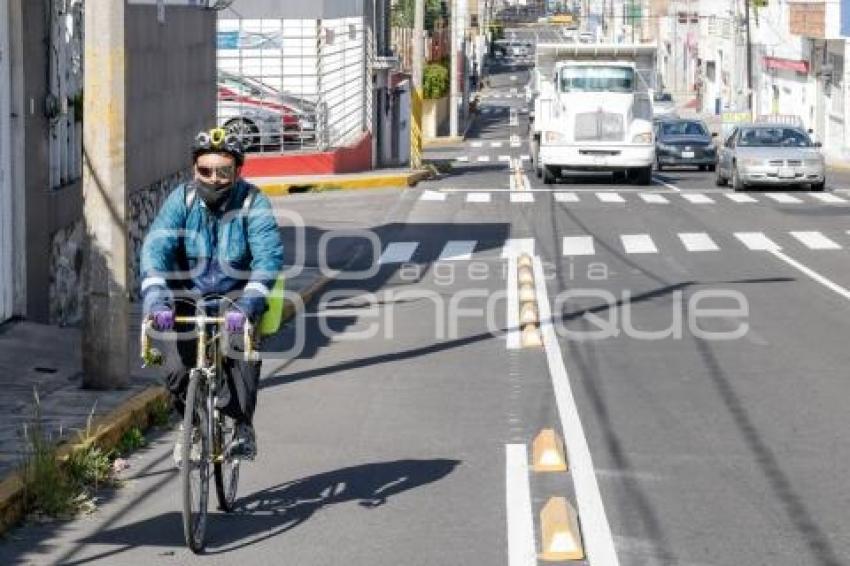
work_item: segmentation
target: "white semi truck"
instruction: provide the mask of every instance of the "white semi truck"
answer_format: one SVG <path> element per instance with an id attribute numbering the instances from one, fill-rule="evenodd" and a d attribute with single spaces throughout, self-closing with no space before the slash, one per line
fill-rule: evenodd
<path id="1" fill-rule="evenodd" d="M 536 50 L 536 65 L 530 83 L 529 96 L 533 104 L 530 138 L 533 165 L 537 174 L 547 184 L 553 184 L 564 170 L 613 172 L 618 181 L 628 179 L 642 185 L 650 185 L 652 168 L 655 161 L 651 101 L 655 88 L 657 47 L 653 44 L 564 44 L 538 44 Z"/>

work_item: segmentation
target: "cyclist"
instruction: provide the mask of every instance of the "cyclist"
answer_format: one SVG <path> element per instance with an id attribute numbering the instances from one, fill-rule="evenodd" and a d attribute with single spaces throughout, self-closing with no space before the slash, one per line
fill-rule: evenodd
<path id="1" fill-rule="evenodd" d="M 141 252 L 142 292 L 144 315 L 159 332 L 175 329 L 175 316 L 195 315 L 195 307 L 180 297 L 226 296 L 235 299 L 235 303 L 223 302 L 224 330 L 236 337 L 241 335 L 247 320 L 255 324 L 266 309 L 266 298 L 282 268 L 284 249 L 269 199 L 240 176 L 244 158 L 243 148 L 237 137 L 217 128 L 198 134 L 192 147 L 193 179 L 175 188 L 164 202 L 145 239 Z M 223 362 L 226 386 L 219 397 L 219 408 L 236 421 L 237 439 L 232 451 L 247 460 L 256 457 L 256 439 L 253 425 L 261 363 L 227 357 Z M 175 410 L 182 414 L 189 373 L 196 361 L 196 343 L 194 339 L 175 339 L 178 355 L 169 356 L 169 372 L 166 379 Z M 178 443 L 174 451 L 175 462 L 179 465 L 181 449 Z M 178 326 L 176 330 L 192 330 Z"/>

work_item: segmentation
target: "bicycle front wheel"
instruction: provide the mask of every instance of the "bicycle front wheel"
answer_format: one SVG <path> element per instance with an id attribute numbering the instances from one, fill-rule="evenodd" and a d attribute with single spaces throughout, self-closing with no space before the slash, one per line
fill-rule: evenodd
<path id="1" fill-rule="evenodd" d="M 234 458 L 229 454 L 230 449 L 236 438 L 236 427 L 233 419 L 219 412 L 219 417 L 215 428 L 216 432 L 214 472 L 217 497 L 220 509 L 226 512 L 232 512 L 235 503 L 239 476 L 239 460 Z"/>
<path id="2" fill-rule="evenodd" d="M 199 372 L 193 372 L 190 378 L 186 395 L 186 405 L 183 424 L 182 453 L 180 473 L 183 492 L 183 523 L 185 540 L 190 549 L 196 553 L 203 549 L 206 524 L 209 489 L 210 447 L 210 415 L 207 409 L 207 396 L 206 387 Z"/>

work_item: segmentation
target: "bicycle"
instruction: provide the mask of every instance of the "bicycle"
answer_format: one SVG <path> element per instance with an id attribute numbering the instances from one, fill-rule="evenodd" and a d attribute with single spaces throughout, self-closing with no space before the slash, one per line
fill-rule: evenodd
<path id="1" fill-rule="evenodd" d="M 197 554 L 203 549 L 209 493 L 209 472 L 212 465 L 219 508 L 226 513 L 234 509 L 238 484 L 240 459 L 229 453 L 237 434 L 234 420 L 220 412 L 217 406 L 217 394 L 224 386 L 223 353 L 228 351 L 229 334 L 220 330 L 225 318 L 208 314 L 208 310 L 217 310 L 223 298 L 202 301 L 199 316 L 177 316 L 174 323 L 194 325 L 197 333 L 197 360 L 189 376 L 182 427 L 182 450 L 180 466 L 180 479 L 182 487 L 182 520 L 185 540 L 191 550 Z M 154 323 L 149 320 L 142 325 L 141 349 L 144 366 L 162 365 L 163 355 L 151 345 L 150 333 Z M 254 327 L 246 321 L 243 333 L 245 359 L 256 360 L 258 355 L 254 348 Z"/>

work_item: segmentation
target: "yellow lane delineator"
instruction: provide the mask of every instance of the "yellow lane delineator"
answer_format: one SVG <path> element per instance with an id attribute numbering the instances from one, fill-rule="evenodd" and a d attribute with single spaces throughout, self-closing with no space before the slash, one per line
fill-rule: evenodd
<path id="1" fill-rule="evenodd" d="M 567 471 L 568 467 L 566 455 L 563 442 L 557 433 L 552 429 L 543 429 L 534 440 L 532 446 L 533 470 L 536 472 L 560 472 Z"/>
<path id="2" fill-rule="evenodd" d="M 539 556 L 541 560 L 548 561 L 581 560 L 585 558 L 577 514 L 571 504 L 563 497 L 552 497 L 541 510 L 540 517 L 542 543 L 541 547 L 543 551 Z"/>
<path id="3" fill-rule="evenodd" d="M 517 260 L 518 271 L 520 314 L 520 324 L 522 328 L 520 339 L 522 347 L 526 348 L 539 347 L 543 346 L 542 336 L 539 327 L 539 317 L 537 313 L 537 301 L 532 268 L 533 262 L 529 254 L 522 254 Z"/>

